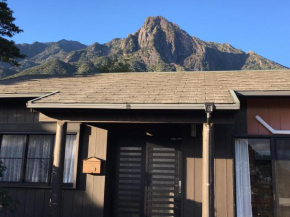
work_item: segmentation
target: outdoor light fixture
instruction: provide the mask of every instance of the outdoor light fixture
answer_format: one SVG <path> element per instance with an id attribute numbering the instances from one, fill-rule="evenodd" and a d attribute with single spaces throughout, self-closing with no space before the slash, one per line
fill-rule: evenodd
<path id="1" fill-rule="evenodd" d="M 213 112 L 214 104 L 213 102 L 207 102 L 204 104 L 205 110 L 205 112 L 208 113 L 212 113 Z"/>
<path id="2" fill-rule="evenodd" d="M 205 111 L 207 115 L 207 122 L 208 126 L 210 124 L 211 114 L 213 111 L 214 107 L 214 103 L 212 102 L 206 102 L 204 105 Z"/>

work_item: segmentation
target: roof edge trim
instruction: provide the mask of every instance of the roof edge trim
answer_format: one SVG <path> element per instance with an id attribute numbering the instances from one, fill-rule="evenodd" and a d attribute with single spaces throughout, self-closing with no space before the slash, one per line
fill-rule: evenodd
<path id="1" fill-rule="evenodd" d="M 236 91 L 237 94 L 243 96 L 290 96 L 290 89 L 289 91 L 285 90 L 268 90 L 270 91 L 266 90 L 262 91 L 261 89 L 261 91 L 257 90 L 256 91 L 252 90 L 254 91 Z"/>
<path id="2" fill-rule="evenodd" d="M 46 93 L 1 93 L 0 96 L 0 98 L 7 98 L 5 99 L 10 98 L 32 98 L 44 96 L 42 95 Z"/>
<path id="3" fill-rule="evenodd" d="M 124 104 L 76 104 L 78 103 L 72 104 L 63 104 L 55 103 L 47 104 L 49 103 L 43 104 L 35 104 L 30 101 L 27 103 L 27 107 L 36 109 L 39 108 L 57 108 L 62 109 L 66 108 L 87 109 L 130 109 L 143 110 L 141 109 L 156 110 L 160 109 L 167 110 L 204 110 L 204 104 L 128 104 L 130 103 Z M 241 106 L 234 104 L 215 104 L 215 109 L 220 110 L 239 110 Z"/>
<path id="4" fill-rule="evenodd" d="M 233 99 L 235 105 L 239 106 L 240 109 L 240 102 L 237 96 L 235 91 L 231 89 L 229 91 Z"/>

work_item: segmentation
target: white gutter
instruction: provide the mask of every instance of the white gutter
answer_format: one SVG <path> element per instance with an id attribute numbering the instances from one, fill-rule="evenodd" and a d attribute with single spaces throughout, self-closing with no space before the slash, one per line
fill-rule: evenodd
<path id="1" fill-rule="evenodd" d="M 255 118 L 267 129 L 273 134 L 279 134 L 286 135 L 290 135 L 290 130 L 276 130 L 274 129 L 267 123 L 258 115 L 256 115 Z"/>
<path id="2" fill-rule="evenodd" d="M 142 109 L 151 110 L 155 109 L 170 110 L 170 109 L 177 110 L 204 110 L 204 104 L 177 104 L 179 103 L 173 104 L 133 104 L 129 103 L 119 104 L 87 104 L 81 103 L 83 104 L 77 103 L 71 104 L 61 103 L 40 103 L 34 104 L 29 101 L 27 104 L 27 108 L 52 108 L 73 109 L 71 108 L 80 109 L 135 109 L 139 110 Z M 220 110 L 237 110 L 241 107 L 235 104 L 215 104 L 215 109 Z"/>
<path id="3" fill-rule="evenodd" d="M 0 98 L 33 98 L 42 96 L 45 93 L 0 93 Z"/>

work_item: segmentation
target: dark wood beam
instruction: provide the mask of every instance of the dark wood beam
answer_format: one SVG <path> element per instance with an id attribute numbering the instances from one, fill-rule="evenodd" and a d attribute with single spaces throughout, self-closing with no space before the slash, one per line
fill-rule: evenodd
<path id="1" fill-rule="evenodd" d="M 44 122 L 54 122 L 58 120 L 62 120 L 68 122 L 96 123 L 179 123 L 183 124 L 200 123 L 206 123 L 206 116 L 204 115 L 204 111 L 139 111 L 101 111 L 97 110 L 93 111 L 80 111 L 76 110 L 72 111 L 45 110 L 44 110 L 40 110 L 39 121 Z M 232 111 L 221 111 L 214 113 L 211 119 L 212 123 L 225 124 L 233 124 L 235 121 L 235 116 L 236 112 Z"/>
<path id="2" fill-rule="evenodd" d="M 52 217 L 61 217 L 62 198 L 63 176 L 64 165 L 65 151 L 66 136 L 67 130 L 67 123 L 65 122 L 60 121 L 56 123 L 58 124 L 57 125 L 55 143 L 53 160 L 52 179 L 52 185 L 51 206 L 51 211 Z"/>

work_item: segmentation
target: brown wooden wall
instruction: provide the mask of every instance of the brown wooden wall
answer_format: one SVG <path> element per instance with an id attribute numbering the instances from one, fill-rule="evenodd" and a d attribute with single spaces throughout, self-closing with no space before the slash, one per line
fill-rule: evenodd
<path id="1" fill-rule="evenodd" d="M 247 122 L 248 130 L 248 134 L 253 135 L 271 135 L 271 133 L 261 124 L 255 119 L 255 116 L 258 115 L 273 128 L 279 130 L 290 130 L 290 99 L 247 99 L 247 116 L 248 124 Z"/>
<path id="2" fill-rule="evenodd" d="M 0 101 L 0 123 L 38 123 L 39 121 L 39 114 L 36 112 L 31 112 L 29 108 L 28 110 L 25 106 L 25 102 L 20 103 L 16 103 L 10 102 L 9 103 Z"/>
<path id="3" fill-rule="evenodd" d="M 234 205 L 233 172 L 232 142 L 231 135 L 233 131 L 233 126 L 227 125 L 215 125 L 214 134 L 215 148 L 214 152 L 215 158 L 214 162 L 215 174 L 214 178 L 215 198 L 215 216 L 220 217 L 234 217 Z M 202 217 L 202 143 L 201 137 L 197 138 L 191 138 L 183 139 L 184 173 L 184 217 Z M 202 133 L 200 128 L 198 135 Z"/>
<path id="4" fill-rule="evenodd" d="M 107 135 L 111 131 L 87 125 L 82 125 L 81 130 L 78 167 L 77 190 L 63 190 L 63 217 L 78 217 L 103 216 L 109 216 L 104 209 L 104 205 L 110 210 L 110 184 L 108 185 L 104 175 L 99 176 L 85 175 L 81 173 L 82 159 L 93 156 L 106 160 Z M 220 217 L 235 217 L 234 199 L 233 150 L 233 146 L 232 135 L 239 134 L 245 134 L 247 131 L 246 110 L 243 106 L 236 118 L 238 124 L 234 125 L 214 125 L 215 157 L 215 175 L 214 179 L 215 193 L 215 216 Z M 182 142 L 184 174 L 183 187 L 184 192 L 183 201 L 183 217 L 201 217 L 202 201 L 202 196 L 201 192 L 202 188 L 202 126 L 198 124 L 197 131 L 197 138 L 192 138 L 187 136 L 183 137 Z M 17 217 L 44 217 L 49 216 L 49 207 L 50 189 L 9 188 L 8 191 L 11 196 L 19 201 L 18 209 L 15 214 L 8 213 L 0 215 L 4 217 L 14 216 Z M 0 110 L 0 126 L 8 122 L 21 124 L 23 120 L 31 124 L 37 124 L 37 113 L 33 114 L 33 118 L 24 117 L 30 115 L 29 110 L 18 108 L 14 108 L 14 113 L 5 108 Z M 114 156 L 110 156 L 110 151 L 107 164 L 114 160 Z M 155 125 L 157 131 L 163 129 Z M 123 132 L 128 130 L 123 128 Z M 13 120 L 17 122 L 9 122 Z M 24 113 L 24 116 L 19 115 Z"/>
<path id="5" fill-rule="evenodd" d="M 63 190 L 63 198 L 62 215 L 65 217 L 80 217 L 103 216 L 104 209 L 105 175 L 92 176 L 94 175 L 86 175 L 81 173 L 82 160 L 88 157 L 95 156 L 106 161 L 107 132 L 106 130 L 90 126 L 84 125 L 81 130 L 80 147 L 78 167 L 77 189 L 71 190 Z M 19 202 L 16 212 L 12 214 L 9 212 L 0 215 L 2 217 L 8 217 L 12 216 L 17 217 L 49 217 L 49 209 L 50 189 L 13 188 L 6 188 L 10 196 Z"/>
<path id="6" fill-rule="evenodd" d="M 104 175 L 95 176 L 82 174 L 81 171 L 82 163 L 82 159 L 93 156 L 99 157 L 101 159 L 106 160 L 107 150 L 107 131 L 93 126 L 82 125 L 80 133 L 78 169 L 77 182 L 77 188 L 72 190 L 63 190 L 63 205 L 62 212 L 64 217 L 79 217 L 102 216 L 104 203 L 105 179 Z M 6 190 L 11 197 L 18 201 L 17 210 L 13 213 L 0 213 L 1 217 L 49 217 L 49 209 L 50 189 L 40 188 L 18 188 L 6 188 Z M 8 106 L 0 104 L 0 131 L 25 131 L 27 132 L 31 130 L 45 132 L 43 131 L 55 132 L 55 124 L 51 123 L 39 123 L 38 118 L 38 112 L 31 113 L 30 110 L 25 108 L 25 103 L 16 104 L 14 103 L 9 103 Z M 75 124 L 68 124 L 68 130 L 74 131 L 76 129 Z"/>

